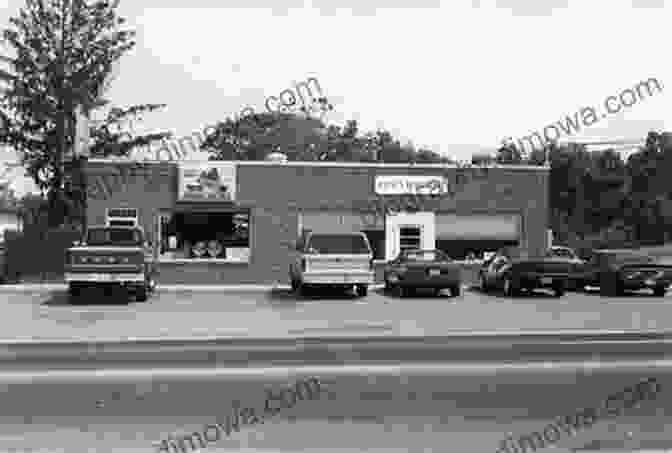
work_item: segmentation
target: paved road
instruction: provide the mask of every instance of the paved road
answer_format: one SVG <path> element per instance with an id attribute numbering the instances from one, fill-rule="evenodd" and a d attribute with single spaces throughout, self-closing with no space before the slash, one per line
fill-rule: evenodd
<path id="1" fill-rule="evenodd" d="M 672 367 L 659 364 L 655 367 L 624 367 L 616 370 L 554 369 L 483 370 L 459 374 L 436 368 L 389 367 L 325 370 L 292 370 L 244 369 L 202 370 L 201 374 L 126 376 L 105 376 L 102 372 L 95 381 L 70 378 L 41 380 L 0 378 L 3 390 L 0 394 L 0 451 L 89 452 L 140 452 L 159 451 L 151 445 L 171 435 L 187 434 L 213 423 L 223 423 L 235 398 L 244 407 L 263 408 L 264 388 L 278 389 L 303 377 L 316 376 L 328 384 L 328 390 L 319 401 L 304 401 L 253 427 L 242 427 L 241 431 L 208 447 L 206 451 L 285 452 L 430 452 L 495 453 L 501 440 L 509 434 L 519 437 L 543 429 L 557 417 L 573 414 L 579 408 L 599 407 L 607 397 L 643 379 L 655 377 L 661 388 L 653 399 L 617 418 L 603 420 L 573 437 L 563 433 L 557 445 L 559 453 L 600 441 L 602 448 L 624 447 L 629 449 L 672 447 L 670 419 L 672 412 Z"/>
<path id="2" fill-rule="evenodd" d="M 558 299 L 544 293 L 512 299 L 470 291 L 457 298 L 448 296 L 399 298 L 385 294 L 381 291 L 372 291 L 366 298 L 356 299 L 350 296 L 320 295 L 306 299 L 299 299 L 287 291 L 245 293 L 159 292 L 146 303 L 125 303 L 102 295 L 89 297 L 91 304 L 72 306 L 64 292 L 0 293 L 0 341 L 76 339 L 173 338 L 222 336 L 229 337 L 310 337 L 348 335 L 444 335 L 456 332 L 485 331 L 515 332 L 521 330 L 568 329 L 607 329 L 616 330 L 672 328 L 672 294 L 661 299 L 639 294 L 618 298 L 603 298 L 596 294 L 568 293 L 565 297 Z"/>

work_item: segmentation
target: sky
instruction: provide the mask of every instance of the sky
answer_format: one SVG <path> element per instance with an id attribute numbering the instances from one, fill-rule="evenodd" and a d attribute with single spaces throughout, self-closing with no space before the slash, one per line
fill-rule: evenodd
<path id="1" fill-rule="evenodd" d="M 303 2 L 299 0 L 122 0 L 118 11 L 137 32 L 138 46 L 121 60 L 107 97 L 117 106 L 147 103 L 167 103 L 165 110 L 147 115 L 137 131 L 169 130 L 181 137 L 241 111 L 246 106 L 263 112 L 265 99 L 311 77 L 316 77 L 334 109 L 325 118 L 328 123 L 343 124 L 349 119 L 357 119 L 361 130 L 387 129 L 399 138 L 461 160 L 469 158 L 473 152 L 495 149 L 506 137 L 523 137 L 587 106 L 600 106 L 608 95 L 616 95 L 654 76 L 664 89 L 570 137 L 577 140 L 642 139 L 649 130 L 671 130 L 672 67 L 667 52 L 672 5 L 664 6 L 664 0 L 396 0 L 321 0 Z M 0 0 L 0 25 L 5 26 L 23 4 L 24 0 Z"/>

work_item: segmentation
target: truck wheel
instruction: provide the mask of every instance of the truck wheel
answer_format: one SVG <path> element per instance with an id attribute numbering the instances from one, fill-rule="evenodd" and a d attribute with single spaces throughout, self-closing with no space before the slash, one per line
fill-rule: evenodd
<path id="1" fill-rule="evenodd" d="M 81 291 L 82 289 L 80 285 L 70 283 L 68 289 L 68 295 L 71 303 L 75 304 L 81 301 Z"/>
<path id="2" fill-rule="evenodd" d="M 145 286 L 140 286 L 136 288 L 136 300 L 140 302 L 144 302 L 148 300 L 147 287 Z"/>
<path id="3" fill-rule="evenodd" d="M 360 284 L 362 285 L 357 285 L 357 295 L 360 297 L 366 297 L 368 293 L 368 286 L 364 284 Z"/>

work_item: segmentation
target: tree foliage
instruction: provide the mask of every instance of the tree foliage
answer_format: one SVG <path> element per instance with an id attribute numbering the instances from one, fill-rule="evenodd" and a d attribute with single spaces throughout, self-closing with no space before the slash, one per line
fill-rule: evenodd
<path id="1" fill-rule="evenodd" d="M 117 15 L 118 0 L 27 0 L 17 17 L 9 18 L 10 26 L 3 31 L 2 36 L 9 52 L 0 59 L 11 68 L 0 72 L 0 78 L 8 85 L 0 97 L 0 116 L 5 127 L 0 127 L 0 144 L 8 145 L 19 152 L 28 175 L 33 179 L 40 189 L 48 193 L 53 211 L 52 225 L 62 223 L 66 206 L 64 184 L 65 180 L 61 165 L 63 152 L 71 149 L 75 138 L 77 108 L 81 107 L 86 114 L 109 103 L 102 97 L 109 84 L 115 66 L 122 56 L 135 46 L 135 32 L 124 28 L 125 20 Z M 155 137 L 151 135 L 123 140 L 110 131 L 110 127 L 120 122 L 122 118 L 154 110 L 162 106 L 152 104 L 120 109 L 112 109 L 106 120 L 91 132 L 96 156 L 127 153 L 132 147 L 147 142 Z"/>

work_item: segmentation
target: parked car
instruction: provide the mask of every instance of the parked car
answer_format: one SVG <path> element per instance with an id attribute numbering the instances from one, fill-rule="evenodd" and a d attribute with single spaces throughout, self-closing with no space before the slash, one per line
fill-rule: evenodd
<path id="1" fill-rule="evenodd" d="M 579 280 L 584 271 L 585 265 L 585 260 L 581 259 L 575 251 L 571 248 L 563 246 L 551 246 L 546 254 L 546 258 L 557 258 L 569 260 L 572 265 L 569 278 L 566 283 L 566 289 L 574 290 L 582 288 Z"/>
<path id="2" fill-rule="evenodd" d="M 601 296 L 616 296 L 630 290 L 651 289 L 655 296 L 663 297 L 672 281 L 672 265 L 666 265 L 658 264 L 654 258 L 634 250 L 603 250 L 594 250 L 591 258 L 585 265 L 579 282 L 582 287 L 589 286 L 599 286 Z"/>
<path id="3" fill-rule="evenodd" d="M 413 249 L 403 251 L 392 261 L 385 266 L 384 274 L 385 288 L 389 290 L 397 289 L 402 297 L 419 288 L 431 288 L 437 296 L 443 288 L 449 288 L 452 296 L 459 296 L 461 292 L 461 267 L 443 252 L 439 250 L 428 250 Z"/>
<path id="4" fill-rule="evenodd" d="M 496 289 L 502 290 L 506 296 L 517 296 L 524 290 L 532 290 L 540 288 L 552 289 L 557 297 L 564 295 L 571 268 L 571 262 L 565 259 L 557 258 L 516 259 L 499 254 L 484 263 L 479 272 L 480 288 L 485 292 Z"/>
<path id="5" fill-rule="evenodd" d="M 374 283 L 373 253 L 369 241 L 364 233 L 316 233 L 311 232 L 295 243 L 296 254 L 290 265 L 289 273 L 292 289 L 297 293 L 302 294 L 312 287 L 336 287 L 344 290 L 355 287 L 357 295 L 364 297 L 368 294 L 368 285 Z"/>
<path id="6" fill-rule="evenodd" d="M 136 299 L 140 301 L 147 301 L 148 293 L 154 290 L 153 274 L 157 271 L 150 245 L 145 239 L 143 230 L 139 227 L 105 226 L 91 226 L 87 231 L 82 241 L 76 243 L 66 251 L 65 264 L 65 280 L 68 284 L 70 296 L 76 301 L 82 290 L 88 287 L 122 287 L 128 292 L 135 293 Z"/>

